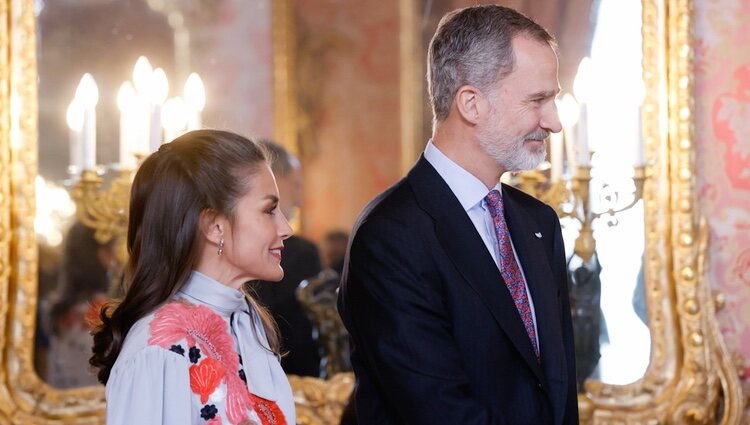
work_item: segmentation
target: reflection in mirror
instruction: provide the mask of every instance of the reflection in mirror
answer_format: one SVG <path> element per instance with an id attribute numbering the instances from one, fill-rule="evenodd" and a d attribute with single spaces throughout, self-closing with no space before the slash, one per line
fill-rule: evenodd
<path id="1" fill-rule="evenodd" d="M 643 142 L 640 116 L 643 97 L 641 23 L 641 2 L 622 2 L 602 0 L 591 11 L 593 23 L 590 56 L 582 58 L 571 88 L 563 86 L 559 107 L 564 131 L 550 139 L 549 188 L 536 189 L 536 194 L 552 205 L 560 214 L 568 259 L 570 293 L 576 348 L 579 391 L 583 391 L 585 379 L 591 378 L 610 384 L 628 384 L 644 376 L 650 353 L 650 337 L 647 325 L 642 265 L 645 238 L 642 193 L 644 178 Z M 522 173 L 514 181 L 522 187 L 532 187 L 526 181 L 530 178 Z M 565 45 L 560 44 L 561 57 L 566 54 Z"/>
<path id="2" fill-rule="evenodd" d="M 150 121 L 163 125 L 165 139 L 198 123 L 266 136 L 271 134 L 272 80 L 270 21 L 270 1 L 254 1 L 252 7 L 231 1 L 72 1 L 39 3 L 39 173 L 47 185 L 70 186 L 80 170 L 97 164 L 106 183 L 118 179 L 120 166 L 134 167 L 136 154 L 155 150 L 150 128 L 140 128 L 132 123 Z M 607 383 L 625 384 L 641 377 L 648 362 L 649 346 L 640 269 L 643 250 L 643 210 L 632 165 L 641 165 L 639 113 L 640 95 L 640 2 L 578 0 L 541 6 L 533 1 L 506 2 L 545 24 L 556 36 L 560 45 L 560 77 L 563 93 L 571 95 L 559 106 L 567 127 L 564 135 L 551 139 L 550 159 L 531 181 L 529 175 L 515 176 L 514 183 L 554 204 L 561 216 L 569 254 L 577 331 L 580 383 L 589 376 Z M 88 303 L 71 310 L 63 306 L 92 298 L 68 282 L 84 278 L 65 278 L 65 247 L 74 243 L 69 236 L 56 242 L 43 222 L 49 222 L 41 208 L 37 228 L 40 233 L 40 306 L 36 361 L 38 373 L 56 387 L 75 386 L 91 382 L 52 378 L 56 368 L 64 368 L 64 355 L 57 354 L 59 324 L 86 317 Z M 72 249 L 103 274 L 97 293 L 111 295 L 112 280 L 117 281 L 123 257 L 106 237 L 87 255 L 80 249 Z M 454 8 L 466 5 L 459 1 L 420 1 L 420 42 L 424 52 L 440 16 Z M 71 107 L 76 94 L 91 94 L 95 86 L 95 126 L 85 113 Z M 53 230 L 71 236 L 79 224 L 70 212 L 59 212 Z M 203 84 L 205 97 L 197 102 L 200 116 L 180 114 L 192 104 L 189 87 Z M 93 139 L 95 147 L 80 157 L 69 154 L 69 142 L 84 143 Z M 142 69 L 160 68 L 160 87 L 144 82 Z M 421 141 L 427 140 L 430 130 L 430 110 L 421 109 Z M 132 108 L 143 96 L 161 108 Z M 129 119 L 127 113 L 149 110 L 146 119 Z M 590 182 L 580 173 L 591 159 Z M 592 55 L 589 67 L 578 65 L 586 54 Z M 629 207 L 612 216 L 594 214 Z M 142 55 L 151 61 L 147 65 L 134 66 Z M 186 84 L 195 71 L 201 83 Z M 129 150 L 122 148 L 138 144 L 127 140 L 138 140 L 142 147 Z M 72 337 L 68 345 L 84 347 Z M 51 197 L 40 196 L 40 207 Z M 64 294 L 76 294 L 72 301 Z M 574 87 L 577 74 L 581 83 Z"/>
<path id="3" fill-rule="evenodd" d="M 650 337 L 648 327 L 642 269 L 645 237 L 643 203 L 636 173 L 643 173 L 644 160 L 641 121 L 641 106 L 644 94 L 642 71 L 641 3 L 612 0 L 602 0 L 599 5 L 591 50 L 591 69 L 588 105 L 588 140 L 592 158 L 591 203 L 593 212 L 601 212 L 623 209 L 613 215 L 605 214 L 593 223 L 596 254 L 601 267 L 601 304 L 602 316 L 600 338 L 601 360 L 590 376 L 609 384 L 628 384 L 642 377 L 648 365 L 650 350 Z M 565 241 L 567 246 L 573 248 L 573 237 Z"/>
<path id="4" fill-rule="evenodd" d="M 128 195 L 129 180 L 139 158 L 155 150 L 161 142 L 201 125 L 230 129 L 242 134 L 269 137 L 273 130 L 273 73 L 271 0 L 236 1 L 69 0 L 36 2 L 39 103 L 38 213 L 35 222 L 39 252 L 39 296 L 35 345 L 35 367 L 40 377 L 56 388 L 87 386 L 97 382 L 88 366 L 91 342 L 87 324 L 101 302 L 116 294 L 125 257 L 121 239 Z M 105 199 L 98 190 L 73 190 L 80 181 L 92 184 L 89 188 L 109 187 L 112 199 Z"/>

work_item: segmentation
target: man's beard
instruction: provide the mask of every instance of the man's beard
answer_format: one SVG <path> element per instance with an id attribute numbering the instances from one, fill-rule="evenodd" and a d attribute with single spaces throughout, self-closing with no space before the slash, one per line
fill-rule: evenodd
<path id="1" fill-rule="evenodd" d="M 511 171 L 530 170 L 535 168 L 546 158 L 546 144 L 542 142 L 539 148 L 531 151 L 524 145 L 526 140 L 545 140 L 549 135 L 548 131 L 538 130 L 527 135 L 510 143 L 504 143 L 496 136 L 488 135 L 483 132 L 479 136 L 479 142 L 482 149 L 502 167 L 506 171 Z"/>

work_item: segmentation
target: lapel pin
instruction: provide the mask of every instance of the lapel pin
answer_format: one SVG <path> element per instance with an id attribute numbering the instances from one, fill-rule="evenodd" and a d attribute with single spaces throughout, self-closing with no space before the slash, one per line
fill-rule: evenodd
<path id="1" fill-rule="evenodd" d="M 542 237 L 542 233 L 540 232 L 535 232 L 534 234 L 537 238 L 541 239 Z"/>

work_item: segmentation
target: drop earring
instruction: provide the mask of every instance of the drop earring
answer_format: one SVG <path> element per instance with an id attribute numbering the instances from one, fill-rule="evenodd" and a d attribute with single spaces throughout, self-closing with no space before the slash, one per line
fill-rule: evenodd
<path id="1" fill-rule="evenodd" d="M 218 252 L 218 256 L 220 256 L 223 254 L 224 246 L 224 239 L 225 238 L 221 237 L 219 242 L 218 249 L 217 254 Z"/>

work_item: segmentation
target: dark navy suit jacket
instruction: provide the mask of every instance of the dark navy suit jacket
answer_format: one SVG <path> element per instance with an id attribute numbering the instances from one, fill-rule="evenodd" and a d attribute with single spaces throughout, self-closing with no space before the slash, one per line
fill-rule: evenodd
<path id="1" fill-rule="evenodd" d="M 563 243 L 558 218 L 550 207 L 513 187 L 503 186 L 505 217 L 534 303 L 542 363 L 538 361 L 510 294 L 490 253 L 459 201 L 434 168 L 422 156 L 408 176 L 370 203 L 355 223 L 339 296 L 339 311 L 352 339 L 352 362 L 357 377 L 356 398 L 358 424 L 447 424 L 570 425 L 578 423 L 574 351 Z"/>

